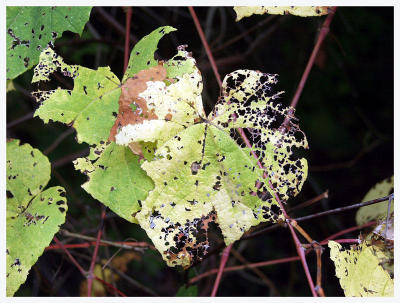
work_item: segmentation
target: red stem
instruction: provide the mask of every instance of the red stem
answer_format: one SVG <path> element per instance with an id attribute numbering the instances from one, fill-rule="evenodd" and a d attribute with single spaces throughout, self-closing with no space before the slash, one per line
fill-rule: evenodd
<path id="1" fill-rule="evenodd" d="M 125 41 L 124 60 L 124 71 L 126 71 L 128 64 L 129 58 L 129 54 L 130 46 L 129 48 L 130 38 L 131 19 L 132 13 L 132 8 L 130 7 L 127 8 L 126 17 L 126 22 L 125 37 Z"/>
<path id="2" fill-rule="evenodd" d="M 213 289 L 211 295 L 211 297 L 215 297 L 222 277 L 222 274 L 224 271 L 225 266 L 229 257 L 229 254 L 232 247 L 232 244 L 230 244 L 224 249 L 222 254 L 221 261 L 218 271 L 217 277 L 215 281 Z"/>
<path id="3" fill-rule="evenodd" d="M 104 221 L 106 214 L 106 209 L 103 205 L 102 207 L 101 220 L 98 231 L 97 236 L 95 247 L 91 262 L 90 267 L 87 278 L 88 286 L 88 297 L 90 297 L 92 292 L 92 288 L 93 278 L 94 278 L 93 273 L 96 262 L 98 251 L 99 246 L 104 225 Z"/>
<path id="4" fill-rule="evenodd" d="M 70 260 L 78 269 L 82 275 L 86 277 L 87 273 L 80 265 L 76 260 L 64 246 L 54 235 L 53 239 L 62 250 L 66 253 Z"/>
<path id="5" fill-rule="evenodd" d="M 118 293 L 119 295 L 123 297 L 128 297 L 125 294 L 116 288 L 111 284 L 107 282 L 96 276 L 94 276 L 94 280 L 95 279 L 103 284 L 110 289 L 114 291 L 114 293 Z"/>
<path id="6" fill-rule="evenodd" d="M 132 247 L 147 247 L 152 248 L 152 246 L 146 242 L 130 242 L 116 241 L 115 244 L 124 245 Z M 73 244 L 65 244 L 64 247 L 68 249 L 71 248 L 85 248 L 93 246 L 97 245 L 96 244 L 95 240 L 90 242 L 79 243 Z M 62 248 L 58 245 L 51 245 L 45 248 L 45 250 L 52 250 L 59 249 Z M 100 241 L 99 246 L 113 246 L 110 244 L 102 242 L 101 242 Z"/>
<path id="7" fill-rule="evenodd" d="M 315 45 L 302 76 L 290 105 L 291 107 L 295 108 L 306 82 L 318 52 L 319 52 L 320 48 L 330 29 L 330 24 L 336 11 L 336 7 L 332 7 L 331 10 L 325 20 L 319 33 L 318 39 Z"/>
<path id="8" fill-rule="evenodd" d="M 215 62 L 209 46 L 205 37 L 205 36 L 193 7 L 189 6 L 188 8 L 190 13 L 192 17 L 199 35 L 203 45 L 205 49 L 212 68 L 214 72 L 215 76 L 220 87 L 222 87 L 222 84 L 220 76 Z"/>
<path id="9" fill-rule="evenodd" d="M 363 225 L 351 227 L 336 233 L 323 240 L 324 241 L 331 240 L 337 238 L 337 237 L 350 232 L 368 227 L 376 224 L 376 221 L 370 221 L 370 222 L 363 224 Z"/>

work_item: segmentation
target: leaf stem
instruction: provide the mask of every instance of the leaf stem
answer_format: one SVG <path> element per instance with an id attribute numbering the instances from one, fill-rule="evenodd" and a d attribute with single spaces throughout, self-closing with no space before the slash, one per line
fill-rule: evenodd
<path id="1" fill-rule="evenodd" d="M 336 11 L 336 7 L 332 7 L 331 10 L 325 20 L 319 33 L 318 38 L 304 71 L 293 98 L 290 105 L 291 107 L 295 108 L 297 104 L 308 77 L 313 64 L 322 44 L 330 30 L 330 25 L 334 15 Z"/>
<path id="2" fill-rule="evenodd" d="M 188 8 L 190 13 L 192 17 L 199 35 L 203 45 L 205 49 L 212 68 L 217 81 L 220 88 L 222 87 L 222 82 L 214 59 L 209 46 L 202 29 L 200 23 L 194 10 L 193 7 L 189 6 Z"/>
<path id="3" fill-rule="evenodd" d="M 126 19 L 125 38 L 124 59 L 124 73 L 126 70 L 128 65 L 129 57 L 129 53 L 130 47 L 129 49 L 130 39 L 130 30 L 131 26 L 132 8 L 130 7 L 128 7 L 126 13 Z"/>
<path id="4" fill-rule="evenodd" d="M 220 264 L 218 271 L 216 280 L 215 280 L 213 289 L 211 295 L 211 297 L 215 297 L 221 280 L 222 274 L 224 271 L 225 266 L 229 257 L 229 254 L 233 244 L 231 244 L 227 246 L 223 251 Z"/>
<path id="5" fill-rule="evenodd" d="M 93 279 L 94 278 L 93 273 L 97 258 L 99 245 L 101 238 L 104 226 L 104 221 L 106 214 L 106 207 L 102 204 L 101 219 L 98 230 L 96 242 L 89 270 L 87 277 L 87 286 L 88 294 L 87 292 L 88 297 L 90 297 L 92 293 L 92 289 Z"/>

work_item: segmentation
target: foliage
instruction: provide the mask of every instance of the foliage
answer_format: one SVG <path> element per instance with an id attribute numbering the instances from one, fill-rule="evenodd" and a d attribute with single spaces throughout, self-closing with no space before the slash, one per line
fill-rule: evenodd
<path id="1" fill-rule="evenodd" d="M 198 292 L 197 286 L 192 285 L 192 286 L 185 287 L 187 286 L 181 286 L 176 294 L 177 297 L 196 297 Z"/>
<path id="2" fill-rule="evenodd" d="M 356 221 L 358 225 L 361 225 L 372 220 L 386 218 L 388 209 L 388 205 L 389 201 L 374 204 L 363 207 L 358 210 L 356 214 Z M 378 198 L 386 196 L 393 192 L 394 186 L 394 176 L 393 176 L 378 183 L 371 188 L 367 193 L 362 200 L 362 202 L 367 201 L 373 200 Z M 390 214 L 394 212 L 394 199 L 391 202 L 391 210 Z"/>
<path id="3" fill-rule="evenodd" d="M 325 6 L 297 6 L 299 7 L 293 6 L 235 6 L 234 9 L 237 15 L 236 21 L 240 21 L 242 18 L 251 16 L 254 14 L 260 14 L 258 15 L 267 14 L 289 15 L 288 14 L 304 17 L 316 16 L 320 16 L 328 14 L 329 7 Z"/>
<path id="4" fill-rule="evenodd" d="M 292 160 L 292 147 L 308 147 L 304 136 L 289 114 L 289 109 L 273 102 L 281 93 L 270 95 L 271 85 L 277 83 L 276 76 L 248 70 L 240 70 L 230 74 L 224 80 L 222 98 L 208 118 L 205 117 L 201 99 L 202 83 L 201 75 L 195 65 L 195 60 L 182 48 L 178 48 L 178 54 L 165 64 L 154 61 L 154 52 L 160 37 L 174 28 L 164 27 L 155 30 L 136 45 L 131 54 L 131 58 L 121 86 L 109 70 L 104 74 L 103 69 L 94 71 L 78 66 L 67 66 L 61 58 L 48 48 L 41 54 L 40 63 L 35 70 L 33 82 L 49 79 L 49 75 L 57 69 L 75 79 L 73 92 L 58 88 L 55 92 L 37 92 L 38 99 L 43 102 L 35 114 L 39 116 L 46 122 L 50 119 L 67 123 L 73 123 L 78 133 L 78 139 L 92 144 L 104 139 L 94 148 L 89 156 L 75 161 L 75 168 L 88 175 L 89 179 L 83 188 L 128 221 L 140 223 L 170 266 L 181 265 L 186 268 L 206 254 L 209 246 L 207 235 L 209 221 L 218 224 L 227 245 L 239 239 L 245 231 L 261 222 L 282 220 L 283 216 L 269 183 L 276 189 L 281 199 L 286 200 L 300 191 L 307 174 L 306 159 Z M 240 127 L 246 127 L 252 134 L 252 145 L 240 147 L 241 139 L 230 136 Z M 130 150 L 142 157 L 149 141 L 153 143 L 153 150 L 148 149 L 146 160 L 141 166 L 156 186 L 146 199 L 147 192 L 152 189 L 152 183 L 138 166 L 141 161 L 127 149 L 119 145 L 129 145 Z M 286 133 L 276 129 L 284 119 L 288 119 L 289 129 Z M 264 169 L 259 168 L 253 154 L 258 156 L 269 177 L 263 182 Z M 118 115 L 115 115 L 118 97 Z"/>
<path id="5" fill-rule="evenodd" d="M 383 259 L 386 259 L 384 252 L 377 246 L 362 242 L 359 246 L 353 247 L 348 250 L 342 248 L 342 246 L 334 241 L 329 241 L 330 257 L 335 264 L 336 270 L 336 276 L 340 279 L 340 283 L 344 291 L 346 296 L 379 296 L 394 296 L 394 282 L 387 271 L 380 265 Z"/>
<path id="6" fill-rule="evenodd" d="M 38 150 L 32 148 L 29 144 L 20 145 L 19 140 L 10 140 L 7 144 L 7 162 L 6 166 L 7 184 L 7 196 L 6 219 L 7 229 L 6 258 L 7 296 L 12 296 L 22 283 L 24 283 L 30 269 L 36 262 L 38 258 L 49 244 L 54 235 L 65 221 L 67 207 L 64 188 L 57 186 L 43 190 L 50 178 L 50 164 L 47 158 Z"/>
<path id="7" fill-rule="evenodd" d="M 85 25 L 89 18 L 91 7 L 66 7 L 56 6 L 52 7 L 26 6 L 17 7 L 7 6 L 7 38 L 6 42 L 7 48 L 7 79 L 12 79 L 16 77 L 37 64 L 40 52 L 47 47 L 53 45 L 55 40 L 62 35 L 64 31 L 70 31 L 81 34 Z"/>

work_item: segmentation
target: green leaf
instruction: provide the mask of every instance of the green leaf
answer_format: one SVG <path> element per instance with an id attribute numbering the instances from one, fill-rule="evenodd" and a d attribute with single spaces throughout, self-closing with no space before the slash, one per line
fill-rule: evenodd
<path id="1" fill-rule="evenodd" d="M 121 93 L 120 83 L 117 77 L 110 71 L 109 67 L 101 67 L 97 70 L 93 70 L 79 66 L 70 66 L 64 63 L 61 57 L 54 53 L 53 49 L 47 48 L 40 56 L 40 63 L 35 67 L 33 82 L 49 79 L 50 74 L 57 70 L 74 79 L 74 86 L 73 91 L 59 88 L 53 91 L 40 91 L 35 93 L 37 100 L 41 102 L 41 106 L 36 110 L 34 116 L 39 116 L 46 124 L 51 120 L 73 125 L 77 132 L 77 138 L 78 142 L 86 142 L 90 144 L 96 144 L 102 140 L 106 141 L 109 136 L 110 129 L 114 123 L 118 110 L 118 99 Z"/>
<path id="2" fill-rule="evenodd" d="M 198 293 L 198 289 L 196 285 L 188 286 L 187 288 L 184 284 L 183 286 L 181 286 L 176 294 L 177 297 L 196 297 Z"/>
<path id="3" fill-rule="evenodd" d="M 153 182 L 140 167 L 139 157 L 133 154 L 130 149 L 123 146 L 119 146 L 112 142 L 107 142 L 96 146 L 95 148 L 91 148 L 90 154 L 84 158 L 79 158 L 74 161 L 75 168 L 88 176 L 88 181 L 81 186 L 96 199 L 100 201 L 121 217 L 136 224 L 135 213 L 140 210 L 140 202 L 146 198 L 148 193 L 153 187 Z"/>
<path id="4" fill-rule="evenodd" d="M 343 289 L 346 296 L 360 296 L 365 297 L 380 296 L 394 296 L 394 282 L 391 278 L 388 272 L 384 270 L 380 264 L 382 259 L 386 258 L 384 252 L 378 247 L 373 245 L 369 246 L 365 241 L 360 245 L 348 250 L 343 249 L 341 245 L 334 241 L 329 241 L 328 245 L 330 249 L 330 259 L 335 262 L 336 275 L 340 280 L 340 284 Z"/>
<path id="5" fill-rule="evenodd" d="M 12 296 L 25 281 L 30 269 L 35 263 L 60 227 L 65 221 L 67 207 L 64 188 L 58 186 L 42 191 L 50 179 L 50 164 L 46 157 L 38 150 L 27 144 L 20 146 L 18 140 L 7 141 L 7 161 L 6 165 L 7 181 L 7 213 L 6 217 L 7 233 L 6 270 L 7 296 Z"/>
<path id="6" fill-rule="evenodd" d="M 7 36 L 6 40 L 7 52 L 7 79 L 13 79 L 38 63 L 40 52 L 49 45 L 53 45 L 54 41 L 63 34 L 64 31 L 69 31 L 81 34 L 85 25 L 89 18 L 91 7 L 65 7 L 57 6 L 51 7 L 25 6 L 17 7 L 7 6 Z"/>
<path id="7" fill-rule="evenodd" d="M 268 13 L 268 14 L 287 15 L 289 14 L 303 17 L 320 16 L 325 15 L 329 13 L 329 6 L 235 6 L 234 9 L 237 15 L 236 21 L 240 21 L 242 18 L 251 16 L 254 14 L 258 14 L 260 15 Z"/>
<path id="8" fill-rule="evenodd" d="M 358 225 L 361 225 L 368 222 L 372 220 L 386 218 L 388 209 L 388 205 L 389 201 L 377 203 L 370 205 L 366 206 L 359 209 L 356 214 L 356 221 Z M 394 189 L 394 178 L 393 176 L 378 183 L 371 188 L 362 200 L 362 202 L 368 201 L 384 197 L 392 193 Z M 394 200 L 392 200 L 390 213 L 394 213 Z"/>
<path id="9" fill-rule="evenodd" d="M 134 48 L 131 53 L 127 68 L 123 77 L 122 82 L 124 82 L 129 78 L 133 77 L 137 73 L 142 70 L 145 70 L 158 65 L 158 61 L 154 59 L 154 54 L 157 49 L 158 42 L 164 35 L 177 30 L 170 26 L 164 26 L 158 28 L 152 32 L 148 35 L 142 38 L 139 42 L 135 44 Z"/>

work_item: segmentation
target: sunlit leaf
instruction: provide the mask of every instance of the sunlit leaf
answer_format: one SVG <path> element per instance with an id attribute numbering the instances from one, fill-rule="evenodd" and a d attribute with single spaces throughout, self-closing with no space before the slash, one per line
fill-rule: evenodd
<path id="1" fill-rule="evenodd" d="M 361 225 L 372 220 L 386 218 L 388 210 L 388 206 L 389 200 L 384 202 L 377 203 L 370 205 L 366 206 L 359 209 L 356 214 L 356 221 L 358 225 Z M 368 201 L 384 197 L 392 193 L 394 189 L 394 178 L 393 176 L 378 183 L 371 188 L 362 200 L 362 202 Z M 394 209 L 394 201 L 392 198 L 391 205 L 391 209 L 390 213 L 393 213 Z"/>
<path id="2" fill-rule="evenodd" d="M 360 296 L 365 297 L 380 296 L 394 296 L 394 283 L 389 274 L 380 264 L 385 255 L 379 247 L 372 245 L 367 245 L 365 241 L 362 244 L 346 250 L 340 244 L 333 241 L 329 241 L 328 245 L 330 249 L 330 259 L 335 262 L 336 274 L 340 281 L 340 284 L 343 289 L 346 296 Z"/>
<path id="3" fill-rule="evenodd" d="M 325 15 L 329 13 L 329 6 L 235 6 L 234 9 L 237 15 L 236 21 L 240 21 L 242 18 L 251 16 L 254 14 L 260 14 L 258 15 L 266 14 L 287 15 L 289 14 L 303 17 L 320 16 Z"/>

